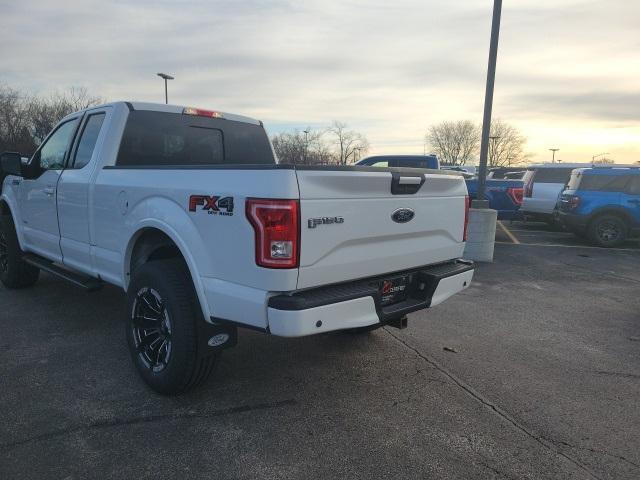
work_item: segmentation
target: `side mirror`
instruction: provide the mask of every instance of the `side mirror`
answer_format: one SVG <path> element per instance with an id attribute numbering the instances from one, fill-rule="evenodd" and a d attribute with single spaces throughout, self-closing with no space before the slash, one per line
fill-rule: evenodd
<path id="1" fill-rule="evenodd" d="M 4 175 L 8 175 L 23 176 L 22 157 L 18 152 L 5 152 L 0 155 L 0 169 Z"/>

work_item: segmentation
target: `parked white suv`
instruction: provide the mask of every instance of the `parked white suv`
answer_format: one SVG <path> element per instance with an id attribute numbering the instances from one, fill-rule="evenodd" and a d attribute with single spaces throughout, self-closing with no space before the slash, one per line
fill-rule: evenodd
<path id="1" fill-rule="evenodd" d="M 432 170 L 394 168 L 278 165 L 262 123 L 250 118 L 208 110 L 142 103 L 118 102 L 70 114 L 59 123 L 25 166 L 18 153 L 4 153 L 0 160 L 0 279 L 7 289 L 33 286 L 41 269 L 92 291 L 106 281 L 127 291 L 126 335 L 133 360 L 143 379 L 158 392 L 173 393 L 189 389 L 207 378 L 219 351 L 235 345 L 239 326 L 289 338 L 344 329 L 372 329 L 382 325 L 405 326 L 407 313 L 434 306 L 470 285 L 474 264 L 460 259 L 465 245 L 468 198 L 464 180 L 460 176 Z"/>
<path id="2" fill-rule="evenodd" d="M 572 169 L 591 167 L 590 163 L 546 163 L 530 165 L 522 179 L 524 183 L 524 196 L 522 205 L 520 209 L 524 216 L 528 219 L 544 221 L 550 223 L 554 223 L 554 211 L 558 198 L 571 176 Z"/>

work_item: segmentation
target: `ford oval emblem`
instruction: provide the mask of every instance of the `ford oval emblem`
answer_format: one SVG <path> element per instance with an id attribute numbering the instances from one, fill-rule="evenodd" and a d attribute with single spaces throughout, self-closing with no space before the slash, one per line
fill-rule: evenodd
<path id="1" fill-rule="evenodd" d="M 394 211 L 391 216 L 392 220 L 397 223 L 406 223 L 410 221 L 414 218 L 415 214 L 414 210 L 407 208 L 401 208 Z"/>

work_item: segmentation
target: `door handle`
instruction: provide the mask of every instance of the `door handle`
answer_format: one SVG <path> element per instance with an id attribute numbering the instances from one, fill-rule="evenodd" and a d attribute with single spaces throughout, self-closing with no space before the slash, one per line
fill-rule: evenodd
<path id="1" fill-rule="evenodd" d="M 49 196 L 52 196 L 54 193 L 54 189 L 52 186 L 48 186 L 44 188 L 44 193 Z"/>

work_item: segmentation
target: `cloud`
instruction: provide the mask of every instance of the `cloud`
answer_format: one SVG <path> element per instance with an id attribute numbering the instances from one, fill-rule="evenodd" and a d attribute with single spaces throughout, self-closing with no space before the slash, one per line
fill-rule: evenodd
<path id="1" fill-rule="evenodd" d="M 464 118 L 481 121 L 492 3 L 485 0 L 412 0 L 288 1 L 284 0 L 212 1 L 199 0 L 159 1 L 25 0 L 0 4 L 4 27 L 0 31 L 2 71 L 0 81 L 43 93 L 77 84 L 109 99 L 163 100 L 163 85 L 154 73 L 164 70 L 177 78 L 169 84 L 170 102 L 205 106 L 257 116 L 277 130 L 286 126 L 324 125 L 337 118 L 366 133 L 375 151 L 422 151 L 423 132 L 429 124 L 448 119 Z M 533 135 L 543 131 L 532 126 L 560 120 L 578 130 L 584 121 L 627 122 L 638 120 L 632 105 L 638 105 L 637 80 L 640 70 L 637 28 L 640 18 L 640 3 L 617 0 L 606 2 L 587 0 L 525 0 L 504 3 L 494 110 L 497 116 L 524 126 Z"/>
<path id="2" fill-rule="evenodd" d="M 610 123 L 623 123 L 627 122 L 640 123 L 640 91 L 634 92 L 623 92 L 594 91 L 582 93 L 572 93 L 568 92 L 562 93 L 529 94 L 512 97 L 505 102 L 513 112 L 521 112 L 526 110 L 528 116 L 571 118 L 581 117 L 593 120 L 600 120 Z"/>

